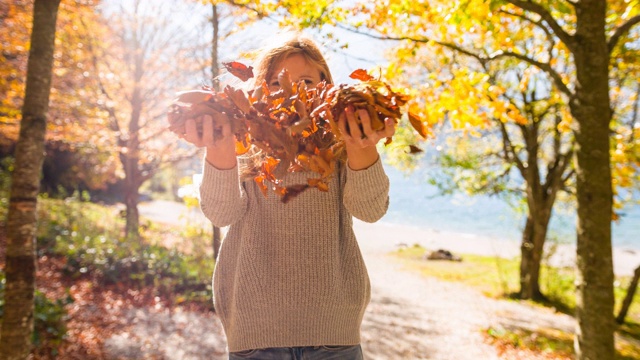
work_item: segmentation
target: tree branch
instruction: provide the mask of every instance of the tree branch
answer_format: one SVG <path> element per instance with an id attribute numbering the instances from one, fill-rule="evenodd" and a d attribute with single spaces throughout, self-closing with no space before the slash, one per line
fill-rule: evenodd
<path id="1" fill-rule="evenodd" d="M 495 120 L 499 125 L 502 137 L 503 143 L 503 147 L 506 161 L 514 163 L 519 170 L 523 178 L 526 178 L 527 173 L 527 169 L 519 157 L 514 148 L 510 139 L 508 132 L 504 123 L 498 119 Z"/>
<path id="2" fill-rule="evenodd" d="M 572 92 L 562 80 L 561 76 L 552 68 L 550 64 L 537 61 L 527 56 L 508 51 L 498 51 L 487 57 L 482 56 L 453 43 L 445 42 L 427 38 L 419 38 L 408 36 L 400 36 L 378 35 L 360 31 L 351 27 L 339 25 L 337 26 L 343 29 L 361 35 L 380 40 L 409 41 L 421 43 L 427 43 L 431 42 L 471 57 L 475 59 L 483 65 L 488 62 L 504 57 L 511 57 L 516 58 L 537 67 L 546 73 L 551 77 L 558 88 L 567 96 L 573 96 Z"/>
<path id="3" fill-rule="evenodd" d="M 519 54 L 513 52 L 507 51 L 498 51 L 487 58 L 488 61 L 495 60 L 502 57 L 514 57 L 539 68 L 549 75 L 553 80 L 553 81 L 559 89 L 561 91 L 568 96 L 573 96 L 572 92 L 563 81 L 559 73 L 554 70 L 549 63 L 543 63 L 535 60 L 525 55 Z"/>
<path id="4" fill-rule="evenodd" d="M 549 11 L 542 6 L 538 4 L 531 1 L 515 0 L 504 0 L 508 3 L 527 11 L 530 11 L 539 15 L 551 28 L 556 36 L 573 52 L 576 48 L 576 43 L 575 38 L 564 30 L 553 17 Z"/>
<path id="5" fill-rule="evenodd" d="M 608 47 L 609 53 L 611 53 L 621 37 L 627 33 L 628 33 L 631 28 L 636 24 L 640 23 L 640 15 L 636 15 L 628 20 L 627 22 L 617 28 L 612 35 L 608 42 Z"/>

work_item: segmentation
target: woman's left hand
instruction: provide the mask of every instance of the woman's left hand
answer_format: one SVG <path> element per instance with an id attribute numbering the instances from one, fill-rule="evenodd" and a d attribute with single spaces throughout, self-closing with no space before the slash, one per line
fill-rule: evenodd
<path id="1" fill-rule="evenodd" d="M 353 170 L 360 170 L 365 169 L 372 165 L 378 160 L 379 156 L 376 145 L 381 139 L 387 138 L 393 136 L 395 132 L 396 124 L 394 120 L 389 118 L 385 118 L 385 127 L 381 130 L 376 131 L 372 129 L 371 120 L 367 111 L 363 109 L 355 110 L 351 105 L 345 109 L 342 115 L 338 120 L 338 124 L 341 135 L 345 142 L 349 167 Z M 362 125 L 362 131 L 355 117 L 358 116 Z"/>

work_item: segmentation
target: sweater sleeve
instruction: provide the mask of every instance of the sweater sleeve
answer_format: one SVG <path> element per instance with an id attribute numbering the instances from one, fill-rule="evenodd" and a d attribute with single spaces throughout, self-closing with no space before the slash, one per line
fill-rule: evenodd
<path id="1" fill-rule="evenodd" d="M 230 225 L 238 221 L 245 213 L 247 206 L 247 196 L 240 182 L 238 172 L 238 166 L 228 170 L 219 170 L 204 160 L 204 165 L 203 178 L 200 187 L 200 206 L 205 216 L 211 221 L 214 226 L 221 227 Z"/>
<path id="2" fill-rule="evenodd" d="M 343 201 L 346 208 L 354 217 L 366 222 L 375 222 L 385 215 L 389 204 L 389 179 L 385 172 L 380 159 L 375 163 L 366 169 L 360 170 L 351 170 L 347 163 L 345 166 L 346 177 L 344 186 Z"/>

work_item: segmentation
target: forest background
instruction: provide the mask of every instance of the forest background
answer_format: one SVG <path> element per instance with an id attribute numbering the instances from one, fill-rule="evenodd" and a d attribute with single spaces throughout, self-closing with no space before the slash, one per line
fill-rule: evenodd
<path id="1" fill-rule="evenodd" d="M 165 230 L 140 219 L 138 204 L 147 197 L 177 200 L 177 191 L 200 168 L 201 154 L 177 140 L 166 128 L 166 110 L 176 91 L 207 85 L 216 87 L 235 82 L 218 68 L 223 60 L 252 59 L 251 49 L 273 36 L 280 25 L 306 29 L 318 36 L 334 61 L 348 47 L 360 47 L 358 65 L 370 63 L 371 73 L 412 94 L 411 111 L 423 117 L 431 135 L 425 143 L 407 126 L 401 126 L 391 146 L 382 149 L 387 163 L 416 177 L 425 164 L 438 169 L 423 180 L 445 194 L 494 195 L 523 212 L 517 280 L 512 296 L 547 303 L 554 301 L 540 284 L 554 206 L 577 208 L 576 241 L 576 257 L 574 301 L 564 305 L 579 318 L 574 351 L 579 358 L 612 358 L 615 351 L 614 297 L 625 303 L 613 286 L 634 289 L 632 273 L 621 283 L 613 277 L 611 221 L 623 221 L 638 199 L 640 148 L 638 57 L 639 1 L 468 1 L 456 2 L 304 2 L 62 1 L 55 9 L 55 36 L 43 153 L 42 177 L 37 179 L 39 212 L 36 248 L 19 236 L 5 244 L 6 263 L 31 256 L 45 262 L 62 261 L 54 267 L 71 281 L 85 275 L 106 286 L 134 283 L 162 296 L 188 296 L 190 301 L 208 297 L 206 276 L 196 266 L 214 266 L 197 249 L 198 245 L 214 252 L 218 245 L 205 246 L 212 236 L 219 244 L 220 230 L 188 225 L 173 237 L 189 238 L 191 259 L 166 244 L 149 242 Z M 22 178 L 19 141 L 29 113 L 27 67 L 36 14 L 33 1 L 4 1 L 0 3 L 2 58 L 0 65 L 0 155 L 2 162 L 3 239 L 12 239 L 11 212 L 23 198 L 15 195 Z M 36 319 L 63 323 L 72 296 L 62 288 L 47 294 L 26 289 L 32 296 L 16 297 L 23 308 L 10 312 L 10 271 L 7 267 L 5 307 L 0 350 L 24 352 L 25 346 L 15 346 L 32 328 L 14 325 L 36 304 Z M 45 334 L 31 338 L 43 354 L 59 351 L 65 333 L 45 324 Z M 385 48 L 384 59 L 371 58 L 373 48 Z M 336 61 L 332 66 L 345 75 L 349 68 Z M 424 150 L 416 155 L 412 145 L 417 144 Z M 121 218 L 106 214 L 117 208 Z M 9 327 L 8 316 L 19 320 Z"/>

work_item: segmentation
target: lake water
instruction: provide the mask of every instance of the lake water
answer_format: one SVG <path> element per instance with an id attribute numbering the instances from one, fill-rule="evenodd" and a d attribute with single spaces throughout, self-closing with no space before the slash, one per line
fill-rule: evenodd
<path id="1" fill-rule="evenodd" d="M 418 171 L 412 175 L 406 175 L 393 167 L 385 164 L 385 169 L 390 179 L 390 205 L 387 213 L 380 221 L 402 225 L 408 225 L 444 231 L 486 236 L 507 241 L 520 241 L 525 220 L 524 215 L 516 212 L 505 201 L 495 197 L 483 196 L 469 196 L 462 194 L 447 196 L 439 196 L 436 188 L 427 183 L 423 172 Z M 613 245 L 617 247 L 640 250 L 640 205 L 625 209 L 621 220 L 613 225 Z M 575 211 L 564 210 L 554 211 L 550 226 L 550 236 L 563 243 L 574 244 L 576 239 L 575 224 Z"/>

